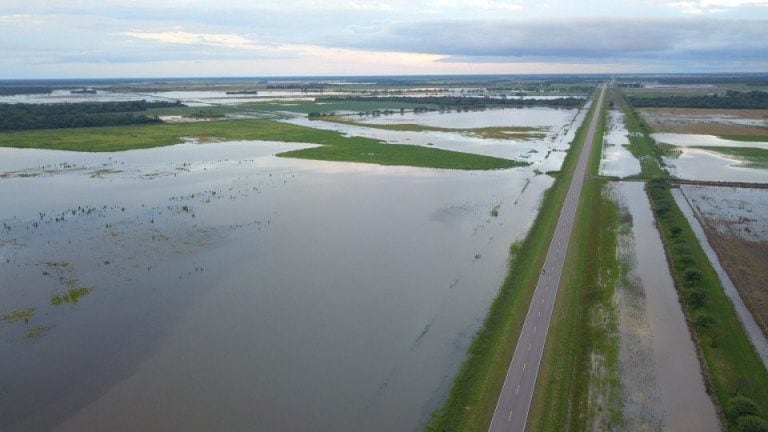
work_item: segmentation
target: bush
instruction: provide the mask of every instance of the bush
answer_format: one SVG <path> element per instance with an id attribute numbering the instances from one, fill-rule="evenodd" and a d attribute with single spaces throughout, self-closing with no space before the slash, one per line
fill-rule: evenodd
<path id="1" fill-rule="evenodd" d="M 726 409 L 726 415 L 732 422 L 743 416 L 754 416 L 759 412 L 757 404 L 753 400 L 741 395 L 737 395 L 729 400 Z"/>
<path id="2" fill-rule="evenodd" d="M 702 273 L 699 270 L 695 269 L 686 269 L 683 276 L 684 279 L 689 285 L 701 281 L 702 277 Z"/>
<path id="3" fill-rule="evenodd" d="M 697 318 L 694 324 L 696 327 L 702 330 L 708 329 L 714 326 L 716 322 L 715 319 L 708 315 L 701 315 L 701 316 Z"/>
<path id="4" fill-rule="evenodd" d="M 691 307 L 696 308 L 703 307 L 706 303 L 708 294 L 706 290 L 698 286 L 691 289 L 687 297 L 687 301 Z"/>
<path id="5" fill-rule="evenodd" d="M 756 416 L 748 415 L 749 416 L 744 416 L 738 419 L 737 423 L 737 427 L 740 432 L 768 432 L 768 422 L 761 418 Z"/>

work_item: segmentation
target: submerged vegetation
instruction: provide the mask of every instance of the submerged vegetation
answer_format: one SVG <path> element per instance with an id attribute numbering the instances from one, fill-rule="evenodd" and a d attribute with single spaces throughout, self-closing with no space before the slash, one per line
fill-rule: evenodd
<path id="1" fill-rule="evenodd" d="M 710 151 L 733 157 L 741 161 L 742 161 L 743 166 L 753 168 L 768 168 L 768 150 L 759 148 L 722 147 L 716 146 L 698 147 L 694 146 L 694 148 L 698 148 L 703 150 Z"/>
<path id="2" fill-rule="evenodd" d="M 489 107 L 557 107 L 574 108 L 581 107 L 585 102 L 584 98 L 568 97 L 549 99 L 497 98 L 454 96 L 428 96 L 422 97 L 406 96 L 379 97 L 375 96 L 328 96 L 317 98 L 317 102 L 333 102 L 346 101 L 357 102 L 361 101 L 372 102 L 387 102 L 421 104 L 428 104 L 446 108 L 468 108 L 479 109 Z"/>
<path id="3" fill-rule="evenodd" d="M 412 145 L 388 144 L 377 140 L 360 137 L 347 137 L 337 132 L 317 129 L 268 120 L 255 119 L 251 120 L 232 120 L 192 123 L 70 129 L 62 130 L 43 130 L 0 133 L 0 146 L 23 148 L 35 148 L 95 152 L 120 151 L 178 144 L 184 137 L 195 138 L 202 142 L 233 140 L 266 140 L 287 142 L 320 144 L 320 147 L 285 152 L 277 156 L 309 159 L 453 169 L 497 169 L 524 166 L 529 163 L 512 160 Z"/>

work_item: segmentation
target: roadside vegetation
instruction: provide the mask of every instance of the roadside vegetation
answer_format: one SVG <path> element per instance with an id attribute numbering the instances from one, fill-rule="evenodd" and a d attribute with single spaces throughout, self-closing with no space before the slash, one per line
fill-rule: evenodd
<path id="1" fill-rule="evenodd" d="M 748 339 L 731 302 L 727 297 L 716 273 L 699 243 L 685 216 L 676 204 L 668 185 L 661 178 L 648 183 L 647 190 L 661 235 L 680 300 L 701 359 L 708 389 L 719 407 L 723 423 L 729 431 L 766 430 L 745 428 L 745 424 L 761 424 L 768 416 L 768 372 Z M 749 405 L 748 409 L 738 408 Z"/>
<path id="2" fill-rule="evenodd" d="M 676 203 L 666 181 L 667 173 L 662 169 L 661 150 L 649 136 L 651 131 L 634 109 L 618 94 L 625 111 L 631 144 L 630 149 L 637 157 L 641 157 L 642 178 L 649 179 L 646 189 L 665 249 L 666 255 L 684 313 L 701 362 L 707 388 L 715 403 L 724 426 L 730 431 L 767 430 L 754 426 L 762 424 L 768 416 L 768 372 L 752 346 L 718 277 L 701 247 L 688 221 Z"/>
<path id="3" fill-rule="evenodd" d="M 482 326 L 475 336 L 467 356 L 454 381 L 449 395 L 443 406 L 435 412 L 427 426 L 428 431 L 474 431 L 487 430 L 491 420 L 532 296 L 551 241 L 579 154 L 583 147 L 587 129 L 595 110 L 594 106 L 580 127 L 552 187 L 545 192 L 536 218 L 524 240 L 512 245 L 508 274 L 496 297 Z"/>
<path id="4" fill-rule="evenodd" d="M 619 281 L 626 277 L 627 265 L 620 262 L 617 254 L 619 227 L 618 207 L 607 194 L 607 180 L 591 177 L 584 184 L 552 319 L 526 429 L 534 431 L 571 430 L 619 430 L 623 419 L 621 385 L 618 368 L 618 345 L 616 308 L 613 302 L 614 294 Z M 595 175 L 599 172 L 602 138 L 606 123 L 606 110 L 602 109 L 595 137 L 596 141 L 590 160 L 589 172 Z"/>
<path id="5" fill-rule="evenodd" d="M 267 120 L 231 120 L 193 123 L 45 130 L 0 133 L 0 147 L 35 148 L 95 152 L 120 151 L 178 144 L 185 137 L 195 138 L 203 142 L 230 140 L 266 140 L 288 142 L 321 144 L 317 147 L 281 153 L 277 156 L 310 159 L 452 169 L 493 169 L 510 168 L 527 165 L 525 162 L 419 146 L 394 144 L 387 144 L 377 140 L 360 137 L 346 137 L 337 132 L 322 130 Z"/>
<path id="6" fill-rule="evenodd" d="M 669 176 L 664 167 L 664 163 L 662 159 L 662 151 L 651 136 L 652 130 L 646 123 L 641 116 L 627 101 L 621 92 L 614 88 L 610 89 L 611 102 L 624 112 L 625 127 L 629 133 L 629 138 L 630 144 L 628 148 L 631 153 L 640 161 L 641 169 L 641 173 L 638 177 L 647 178 L 658 178 Z"/>

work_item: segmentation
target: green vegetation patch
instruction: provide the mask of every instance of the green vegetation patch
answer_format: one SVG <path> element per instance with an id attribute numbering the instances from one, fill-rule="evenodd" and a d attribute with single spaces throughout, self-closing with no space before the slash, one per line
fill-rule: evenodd
<path id="1" fill-rule="evenodd" d="M 742 166 L 753 168 L 768 168 L 768 150 L 759 148 L 748 148 L 726 147 L 701 147 L 695 146 L 694 148 L 710 151 L 737 158 L 743 162 Z"/>
<path id="2" fill-rule="evenodd" d="M 454 381 L 449 395 L 443 406 L 433 414 L 426 428 L 431 431 L 485 431 L 490 423 L 533 293 L 551 241 L 579 154 L 584 145 L 586 130 L 594 112 L 594 107 L 580 127 L 562 166 L 562 175 L 557 176 L 552 187 L 545 192 L 536 218 L 524 241 L 512 244 L 509 271 L 494 301 L 482 326 L 475 336 L 467 356 Z"/>
<path id="3" fill-rule="evenodd" d="M 680 300 L 701 359 L 709 391 L 722 410 L 730 405 L 735 398 L 743 397 L 755 402 L 757 416 L 768 419 L 768 372 L 745 333 L 732 304 L 725 292 L 716 273 L 682 211 L 678 207 L 667 184 L 662 180 L 653 180 L 647 186 L 647 191 L 661 235 Z M 723 421 L 729 431 L 739 431 L 739 416 L 726 416 Z"/>
<path id="4" fill-rule="evenodd" d="M 47 332 L 53 328 L 53 326 L 49 325 L 47 326 L 37 326 L 29 329 L 26 333 L 26 339 L 36 339 L 44 336 Z"/>
<path id="5" fill-rule="evenodd" d="M 631 104 L 635 107 L 664 107 L 687 108 L 721 108 L 744 109 L 763 109 L 768 108 L 768 92 L 762 91 L 754 91 L 742 92 L 729 90 L 724 94 L 685 96 L 680 95 L 670 96 L 644 97 L 629 96 Z"/>
<path id="6" fill-rule="evenodd" d="M 77 288 L 72 288 L 68 289 L 65 293 L 52 295 L 50 301 L 52 305 L 56 306 L 66 304 L 77 304 L 80 300 L 83 297 L 90 293 L 93 289 L 82 287 Z"/>
<path id="7" fill-rule="evenodd" d="M 19 322 L 23 321 L 27 321 L 33 317 L 35 313 L 35 308 L 27 308 L 25 309 L 21 309 L 10 312 L 0 317 L 0 322 L 10 324 Z"/>
<path id="8" fill-rule="evenodd" d="M 768 137 L 759 135 L 723 135 L 718 138 L 735 141 L 750 142 L 768 142 Z"/>
<path id="9" fill-rule="evenodd" d="M 277 156 L 309 159 L 453 169 L 498 169 L 525 166 L 529 163 L 512 160 L 411 145 L 387 144 L 377 140 L 359 137 L 346 137 L 337 132 L 317 129 L 268 120 L 255 119 L 202 122 L 193 123 L 69 129 L 63 130 L 41 130 L 5 133 L 0 133 L 0 146 L 22 148 L 36 148 L 96 152 L 128 150 L 170 145 L 179 143 L 182 137 L 196 138 L 203 142 L 230 140 L 264 140 L 321 144 L 321 147 L 285 152 Z"/>

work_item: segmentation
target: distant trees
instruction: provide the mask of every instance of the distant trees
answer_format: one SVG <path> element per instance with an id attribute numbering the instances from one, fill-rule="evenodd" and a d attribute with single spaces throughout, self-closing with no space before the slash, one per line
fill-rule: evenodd
<path id="1" fill-rule="evenodd" d="M 728 90 L 723 96 L 718 94 L 701 96 L 672 96 L 650 97 L 628 96 L 630 103 L 635 107 L 663 107 L 686 108 L 708 108 L 741 109 L 768 109 L 768 92 L 762 91 L 757 91 L 741 92 Z"/>
<path id="2" fill-rule="evenodd" d="M 111 102 L 68 103 L 60 104 L 0 104 L 0 131 L 88 127 L 118 125 L 162 123 L 160 119 L 137 113 L 153 108 L 184 107 L 180 102 L 149 102 L 142 100 L 140 101 Z"/>

